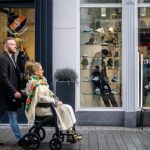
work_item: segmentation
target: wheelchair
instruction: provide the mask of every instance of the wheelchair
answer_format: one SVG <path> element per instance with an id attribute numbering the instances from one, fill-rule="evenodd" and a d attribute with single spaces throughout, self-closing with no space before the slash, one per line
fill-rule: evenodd
<path id="1" fill-rule="evenodd" d="M 51 150 L 60 150 L 65 139 L 65 135 L 67 137 L 66 140 L 66 142 L 74 143 L 78 142 L 75 138 L 73 133 L 63 132 L 65 131 L 60 131 L 57 124 L 57 115 L 55 110 L 54 105 L 53 103 L 39 103 L 38 102 L 37 107 L 50 107 L 52 111 L 52 115 L 48 116 L 41 117 L 37 116 L 35 118 L 35 125 L 29 129 L 28 133 L 23 136 L 22 141 L 23 148 L 26 150 L 37 150 L 40 146 L 40 144 L 44 139 L 46 135 L 46 132 L 44 128 L 42 127 L 46 126 L 55 127 L 55 132 L 52 137 L 52 138 L 49 142 L 49 146 Z M 75 127 L 73 127 L 73 131 L 76 132 Z"/>

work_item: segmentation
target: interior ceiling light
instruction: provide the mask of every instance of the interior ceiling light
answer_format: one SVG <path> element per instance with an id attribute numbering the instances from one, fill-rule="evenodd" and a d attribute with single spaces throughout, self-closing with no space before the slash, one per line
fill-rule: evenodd
<path id="1" fill-rule="evenodd" d="M 101 8 L 101 17 L 106 17 L 106 8 Z"/>

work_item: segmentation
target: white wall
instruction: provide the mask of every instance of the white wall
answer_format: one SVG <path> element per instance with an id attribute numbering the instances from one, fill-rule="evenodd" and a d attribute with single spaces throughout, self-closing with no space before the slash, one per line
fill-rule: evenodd
<path id="1" fill-rule="evenodd" d="M 77 4 L 76 6 L 77 0 L 54 0 L 53 3 L 53 71 L 55 72 L 56 69 L 60 68 L 69 67 L 75 69 L 77 69 L 77 60 L 78 62 L 77 55 L 78 52 L 77 47 L 77 18 Z"/>
<path id="2" fill-rule="evenodd" d="M 78 75 L 78 80 L 80 80 L 80 63 L 79 59 L 80 54 L 79 51 L 80 47 L 79 42 L 80 33 L 79 26 L 80 26 L 79 21 L 80 14 L 79 13 L 80 9 L 79 4 L 79 0 L 53 0 L 53 74 L 56 70 L 56 69 L 68 67 L 76 70 L 76 71 Z M 76 84 L 76 101 L 75 103 L 76 107 L 75 109 L 79 108 L 79 100 L 80 90 L 79 84 Z M 54 80 L 54 84 L 53 86 L 55 91 L 55 78 Z"/>

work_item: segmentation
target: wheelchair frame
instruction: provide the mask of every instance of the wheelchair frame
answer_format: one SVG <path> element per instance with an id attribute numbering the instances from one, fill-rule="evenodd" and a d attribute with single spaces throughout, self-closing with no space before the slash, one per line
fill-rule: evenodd
<path id="1" fill-rule="evenodd" d="M 46 107 L 50 107 L 52 112 L 52 115 L 48 116 L 41 117 L 37 116 L 35 118 L 35 126 L 29 129 L 29 132 L 23 136 L 22 143 L 24 149 L 27 150 L 37 150 L 39 148 L 41 141 L 43 141 L 45 137 L 46 133 L 44 128 L 42 127 L 49 125 L 51 126 L 49 127 L 55 127 L 55 132 L 52 137 L 52 138 L 49 142 L 49 146 L 51 150 L 60 150 L 62 146 L 63 141 L 64 143 L 65 135 L 67 138 L 67 142 L 74 143 L 78 142 L 77 141 L 74 137 L 74 134 L 70 133 L 64 133 L 64 131 L 60 131 L 57 124 L 57 116 L 55 108 L 54 103 L 38 103 L 36 107 L 42 107 L 40 108 Z M 73 130 L 76 131 L 75 128 L 75 126 L 73 126 Z"/>

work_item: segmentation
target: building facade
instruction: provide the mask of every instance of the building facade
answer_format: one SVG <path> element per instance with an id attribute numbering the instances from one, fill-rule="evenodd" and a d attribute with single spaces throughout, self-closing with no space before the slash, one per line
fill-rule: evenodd
<path id="1" fill-rule="evenodd" d="M 78 72 L 79 78 L 76 87 L 76 112 L 79 124 L 86 125 L 108 125 L 131 126 L 135 126 L 139 125 L 139 114 L 140 107 L 149 107 L 149 100 L 148 96 L 149 86 L 148 65 L 149 44 L 149 11 L 150 1 L 139 0 L 113 0 L 109 1 L 97 0 L 85 0 L 71 1 L 65 0 L 63 1 L 53 1 L 53 65 L 54 71 L 58 68 L 69 67 L 73 68 Z M 94 70 L 97 65 L 98 67 L 100 74 L 94 75 Z"/>
<path id="2" fill-rule="evenodd" d="M 65 68 L 68 67 L 74 69 L 78 75 L 78 79 L 76 83 L 76 87 L 75 108 L 78 124 L 83 125 L 102 125 L 125 126 L 135 127 L 139 125 L 141 107 L 149 107 L 150 102 L 149 93 L 150 86 L 149 81 L 149 55 L 150 49 L 149 41 L 150 37 L 149 33 L 150 29 L 150 0 L 111 0 L 107 1 L 101 0 L 56 0 L 52 1 L 46 0 L 37 0 L 29 1 L 17 0 L 13 3 L 9 0 L 0 0 L 0 16 L 3 21 L 0 26 L 2 34 L 3 35 L 1 41 L 9 35 L 14 36 L 18 42 L 18 46 L 23 46 L 28 54 L 31 60 L 35 60 L 41 62 L 45 71 L 45 75 L 48 79 L 50 85 L 55 92 L 56 90 L 54 74 L 57 69 Z M 21 28 L 21 22 L 18 23 L 18 21 L 17 17 L 26 16 L 24 23 Z M 18 24 L 19 29 L 13 28 L 13 22 Z M 147 125 L 150 123 L 147 117 Z"/>

